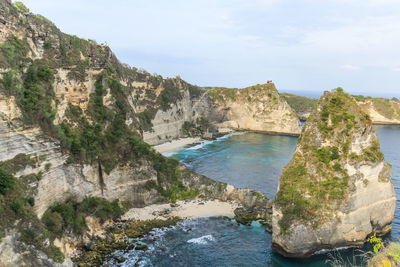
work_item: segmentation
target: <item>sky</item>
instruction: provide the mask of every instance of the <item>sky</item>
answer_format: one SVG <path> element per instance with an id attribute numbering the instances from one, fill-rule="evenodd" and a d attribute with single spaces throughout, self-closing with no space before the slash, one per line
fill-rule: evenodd
<path id="1" fill-rule="evenodd" d="M 52 21 L 64 32 L 109 45 L 121 62 L 167 77 L 179 76 L 190 83 L 202 86 L 220 86 L 240 88 L 273 80 L 279 91 L 319 93 L 339 86 L 352 93 L 383 97 L 400 96 L 400 0 L 174 0 L 106 0 L 24 0 L 25 5 L 34 13 L 43 15 Z"/>

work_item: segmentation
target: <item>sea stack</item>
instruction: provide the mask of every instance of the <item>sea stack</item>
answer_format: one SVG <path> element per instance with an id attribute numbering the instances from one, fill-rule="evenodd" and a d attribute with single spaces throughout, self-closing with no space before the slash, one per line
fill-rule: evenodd
<path id="1" fill-rule="evenodd" d="M 273 208 L 272 225 L 273 229 L 272 246 L 277 252 L 287 257 L 306 257 L 321 249 L 330 249 L 343 246 L 360 245 L 364 243 L 368 235 L 373 233 L 384 234 L 390 231 L 395 209 L 396 199 L 393 185 L 390 179 L 391 173 L 391 165 L 384 161 L 377 136 L 372 126 L 371 119 L 357 104 L 353 97 L 338 88 L 330 92 L 325 92 L 308 119 L 299 138 L 293 157 L 282 173 Z"/>

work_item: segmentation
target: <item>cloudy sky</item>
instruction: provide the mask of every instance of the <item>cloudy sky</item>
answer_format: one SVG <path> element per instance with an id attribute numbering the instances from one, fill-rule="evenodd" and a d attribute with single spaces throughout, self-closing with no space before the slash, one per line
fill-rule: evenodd
<path id="1" fill-rule="evenodd" d="M 179 75 L 189 82 L 203 86 L 243 87 L 272 80 L 281 91 L 312 91 L 319 92 L 341 86 L 347 91 L 377 96 L 400 96 L 400 0 L 189 0 L 112 0 L 72 0 L 66 1 L 44 0 L 24 0 L 25 4 L 35 13 L 42 14 L 54 22 L 62 31 L 109 45 L 122 62 L 168 77 Z"/>

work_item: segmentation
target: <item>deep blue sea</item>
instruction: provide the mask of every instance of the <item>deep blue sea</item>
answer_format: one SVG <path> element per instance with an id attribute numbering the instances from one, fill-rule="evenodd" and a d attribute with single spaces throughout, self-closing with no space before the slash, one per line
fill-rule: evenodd
<path id="1" fill-rule="evenodd" d="M 138 266 L 329 266 L 329 257 L 327 253 L 318 255 L 306 260 L 288 260 L 275 253 L 271 249 L 271 237 L 260 224 L 254 223 L 250 226 L 238 225 L 233 219 L 224 217 L 212 217 L 186 220 L 171 228 L 157 229 L 139 240 L 151 245 L 148 251 L 119 251 L 115 253 L 126 258 L 125 263 L 118 263 L 112 260 L 107 263 L 111 265 L 134 266 L 136 262 Z M 213 179 L 231 184 L 238 187 L 245 187 L 262 191 L 270 198 L 274 197 L 282 169 L 290 160 L 297 141 L 297 137 L 270 135 L 255 133 L 237 133 L 211 141 L 206 141 L 200 144 L 168 154 L 166 155 L 178 158 L 190 168 Z M 400 126 L 376 126 L 382 149 L 388 162 L 392 164 L 392 179 L 395 185 L 398 202 L 400 198 Z M 397 206 L 392 232 L 384 239 L 400 241 L 400 233 L 399 202 Z M 340 255 L 343 259 L 353 263 L 354 256 L 358 255 L 358 249 L 349 249 L 334 252 L 335 256 Z"/>

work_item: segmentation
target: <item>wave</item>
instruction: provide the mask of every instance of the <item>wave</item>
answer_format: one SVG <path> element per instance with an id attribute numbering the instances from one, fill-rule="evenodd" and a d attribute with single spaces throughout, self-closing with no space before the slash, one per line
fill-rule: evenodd
<path id="1" fill-rule="evenodd" d="M 245 131 L 243 132 L 233 132 L 225 135 L 216 139 L 217 140 L 222 140 L 232 137 L 230 136 L 242 135 L 247 133 L 249 132 Z"/>
<path id="2" fill-rule="evenodd" d="M 184 149 L 187 150 L 196 150 L 200 149 L 209 144 L 220 141 L 227 139 L 233 136 L 240 135 L 242 135 L 248 132 L 233 132 L 217 138 L 214 140 L 205 140 L 201 142 L 201 143 L 191 147 Z M 171 152 L 174 153 L 178 153 L 176 152 Z"/>
<path id="3" fill-rule="evenodd" d="M 201 142 L 201 143 L 191 147 L 190 147 L 185 150 L 197 150 L 207 145 L 212 143 L 214 141 L 206 140 L 204 141 Z"/>
<path id="4" fill-rule="evenodd" d="M 322 249 L 312 254 L 315 255 L 320 255 L 334 252 L 339 251 L 346 250 L 354 248 L 357 248 L 357 246 L 341 246 L 343 247 L 339 247 L 331 249 Z"/>
<path id="5" fill-rule="evenodd" d="M 206 235 L 198 238 L 194 238 L 187 241 L 187 243 L 201 244 L 202 245 L 208 244 L 208 241 L 215 241 L 214 237 L 211 235 Z"/>
<path id="6" fill-rule="evenodd" d="M 169 152 L 165 152 L 161 154 L 166 157 L 170 157 L 178 153 L 178 151 L 173 151 Z"/>

